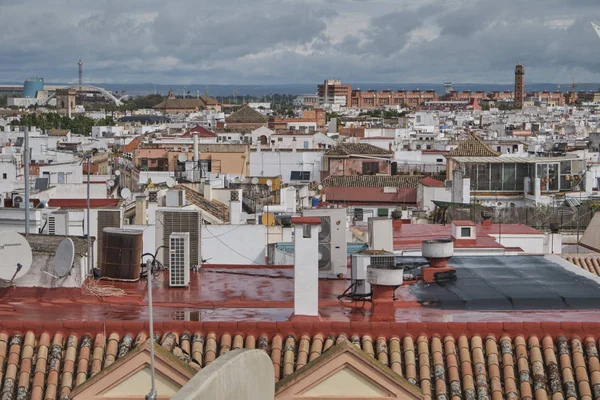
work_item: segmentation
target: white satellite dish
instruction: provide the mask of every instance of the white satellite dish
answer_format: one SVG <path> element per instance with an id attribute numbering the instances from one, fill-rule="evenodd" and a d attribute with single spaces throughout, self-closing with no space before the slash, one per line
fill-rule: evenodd
<path id="1" fill-rule="evenodd" d="M 29 272 L 32 264 L 32 252 L 29 244 L 25 237 L 15 232 L 5 231 L 0 236 L 0 280 L 9 281 L 20 278 Z"/>
<path id="2" fill-rule="evenodd" d="M 273 184 L 271 180 L 267 180 L 266 183 L 267 186 L 271 187 L 272 185 Z"/>
<path id="3" fill-rule="evenodd" d="M 189 148 L 187 147 L 183 147 L 182 150 L 182 152 L 186 153 L 189 152 Z"/>
<path id="4" fill-rule="evenodd" d="M 251 183 L 254 185 L 258 184 L 259 181 L 257 177 L 253 177 L 255 178 L 252 178 Z"/>
<path id="5" fill-rule="evenodd" d="M 43 202 L 48 203 L 50 199 L 50 195 L 46 192 L 42 192 L 38 194 L 38 198 L 40 202 Z"/>
<path id="6" fill-rule="evenodd" d="M 132 193 L 131 192 L 128 188 L 125 188 L 121 190 L 121 198 L 125 199 L 129 199 L 130 198 Z"/>
<path id="7" fill-rule="evenodd" d="M 115 185 L 115 181 L 111 179 L 112 180 L 107 181 L 107 186 L 109 187 L 113 187 Z"/>
<path id="8" fill-rule="evenodd" d="M 322 185 L 318 185 L 318 189 L 319 191 L 323 189 L 323 186 Z"/>
<path id="9" fill-rule="evenodd" d="M 169 177 L 166 179 L 166 183 L 167 187 L 171 188 L 175 186 L 176 185 L 176 181 L 171 177 Z"/>
<path id="10" fill-rule="evenodd" d="M 240 183 L 241 181 L 242 180 L 238 177 L 237 176 L 234 180 L 235 183 Z"/>
<path id="11" fill-rule="evenodd" d="M 73 266 L 75 251 L 73 242 L 70 238 L 66 238 L 62 240 L 57 248 L 55 256 L 55 273 L 59 278 L 63 278 L 69 274 Z"/>
<path id="12" fill-rule="evenodd" d="M 117 176 L 120 176 L 121 173 L 120 170 L 117 170 L 113 173 Z"/>
<path id="13" fill-rule="evenodd" d="M 187 155 L 182 153 L 178 155 L 178 161 L 184 163 L 182 162 L 186 162 L 188 157 L 187 156 Z"/>

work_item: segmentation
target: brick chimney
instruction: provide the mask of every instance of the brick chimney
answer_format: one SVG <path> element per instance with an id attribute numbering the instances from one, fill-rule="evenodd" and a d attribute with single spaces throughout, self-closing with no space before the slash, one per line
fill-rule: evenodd
<path id="1" fill-rule="evenodd" d="M 308 320 L 319 319 L 319 314 L 318 305 L 319 299 L 318 286 L 319 282 L 318 259 L 318 236 L 321 219 L 317 217 L 292 217 L 292 222 L 294 226 L 294 313 L 291 318 L 295 320 Z"/>

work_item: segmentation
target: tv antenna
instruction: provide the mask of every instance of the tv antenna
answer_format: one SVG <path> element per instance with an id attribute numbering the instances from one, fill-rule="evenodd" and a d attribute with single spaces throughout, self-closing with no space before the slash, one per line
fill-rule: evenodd
<path id="1" fill-rule="evenodd" d="M 62 278 L 70 274 L 73 265 L 75 252 L 74 245 L 73 241 L 69 238 L 64 238 L 60 243 L 56 251 L 54 263 L 55 263 L 55 273 L 58 278 Z"/>
<path id="2" fill-rule="evenodd" d="M 12 282 L 16 279 L 20 278 L 29 272 L 32 264 L 32 253 L 30 245 L 24 236 L 15 232 L 5 231 L 0 236 L 0 280 Z"/>

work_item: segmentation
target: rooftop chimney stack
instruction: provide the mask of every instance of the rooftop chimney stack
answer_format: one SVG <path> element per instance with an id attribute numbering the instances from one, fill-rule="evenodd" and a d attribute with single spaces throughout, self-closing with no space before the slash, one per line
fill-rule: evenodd
<path id="1" fill-rule="evenodd" d="M 196 169 L 199 159 L 199 154 L 198 139 L 198 135 L 196 132 L 193 136 L 193 141 L 194 163 L 194 165 Z"/>
<path id="2" fill-rule="evenodd" d="M 310 320 L 319 318 L 318 301 L 319 301 L 318 286 L 319 275 L 318 266 L 319 261 L 318 252 L 318 245 L 319 227 L 322 219 L 316 217 L 292 217 L 292 222 L 294 226 L 294 313 L 291 319 L 298 320 Z"/>
<path id="3" fill-rule="evenodd" d="M 136 196 L 135 207 L 135 225 L 147 225 L 147 199 L 145 195 Z"/>
<path id="4" fill-rule="evenodd" d="M 425 267 L 422 267 L 422 280 L 430 283 L 442 280 L 452 279 L 455 275 L 456 271 L 455 269 L 447 265 L 447 261 L 453 256 L 454 247 L 454 243 L 452 239 L 434 239 L 432 240 L 426 240 L 422 242 L 422 256 L 429 261 L 429 265 Z"/>

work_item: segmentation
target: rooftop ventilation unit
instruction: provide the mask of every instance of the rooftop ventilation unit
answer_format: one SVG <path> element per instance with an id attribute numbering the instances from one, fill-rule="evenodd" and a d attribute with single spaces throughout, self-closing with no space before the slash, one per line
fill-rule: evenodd
<path id="1" fill-rule="evenodd" d="M 196 210 L 180 210 L 176 209 L 168 210 L 159 210 L 156 211 L 156 230 L 155 237 L 157 246 L 164 245 L 167 249 L 170 244 L 170 234 L 177 232 L 187 232 L 190 236 L 190 264 L 192 267 L 201 266 L 202 262 L 201 249 L 201 238 L 202 216 L 200 211 Z M 169 267 L 170 259 L 161 248 L 158 254 L 158 259 L 162 262 L 165 267 Z"/>
<path id="2" fill-rule="evenodd" d="M 347 253 L 346 230 L 346 208 L 338 208 L 336 209 L 312 209 L 303 211 L 303 216 L 312 217 L 318 217 L 322 220 L 319 229 L 318 241 L 319 263 L 319 272 L 326 275 L 336 276 L 347 272 Z"/>
<path id="3" fill-rule="evenodd" d="M 47 218 L 47 233 L 50 235 L 54 235 L 69 236 L 69 216 L 68 212 L 56 212 L 48 215 Z"/>
<path id="4" fill-rule="evenodd" d="M 24 201 L 24 200 L 23 196 L 19 195 L 13 195 L 12 200 L 12 204 L 13 208 L 19 208 L 23 207 L 21 205 Z"/>
<path id="5" fill-rule="evenodd" d="M 190 283 L 190 234 L 188 233 L 177 232 L 171 234 L 169 238 L 169 287 L 187 287 Z"/>
<path id="6" fill-rule="evenodd" d="M 363 251 L 365 252 L 356 253 L 352 254 L 351 269 L 351 277 L 352 291 L 350 296 L 363 297 L 369 296 L 371 292 L 371 287 L 367 280 L 369 267 L 385 266 L 393 269 L 396 265 L 396 259 L 395 254 L 384 252 Z"/>
<path id="7" fill-rule="evenodd" d="M 186 205 L 186 200 L 185 191 L 181 190 L 170 190 L 166 192 L 165 201 L 165 207 L 180 207 Z"/>
<path id="8" fill-rule="evenodd" d="M 97 210 L 97 229 L 96 233 L 97 265 L 100 266 L 102 265 L 102 251 L 104 243 L 104 228 L 122 228 L 123 224 L 122 212 L 119 208 L 115 210 Z M 87 226 L 84 231 L 87 232 Z M 90 233 L 93 235 L 93 232 Z"/>

